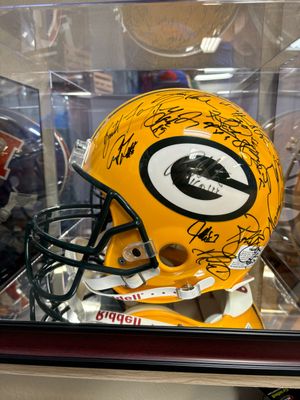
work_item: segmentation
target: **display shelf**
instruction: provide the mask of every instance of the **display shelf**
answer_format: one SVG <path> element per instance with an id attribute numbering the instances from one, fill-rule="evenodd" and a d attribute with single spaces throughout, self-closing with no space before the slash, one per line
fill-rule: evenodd
<path id="1" fill-rule="evenodd" d="M 133 383 L 138 382 L 157 383 L 161 384 L 168 383 L 174 383 L 188 385 L 230 386 L 241 387 L 262 387 L 277 388 L 279 384 L 283 387 L 299 389 L 299 378 L 294 376 L 276 375 L 268 375 L 226 374 L 219 374 L 200 372 L 181 372 L 155 371 L 123 369 L 91 368 L 46 366 L 36 365 L 8 364 L 0 364 L 0 376 L 4 377 L 8 375 L 17 376 L 32 376 L 38 378 L 43 377 L 66 378 L 101 381 L 124 381 Z"/>

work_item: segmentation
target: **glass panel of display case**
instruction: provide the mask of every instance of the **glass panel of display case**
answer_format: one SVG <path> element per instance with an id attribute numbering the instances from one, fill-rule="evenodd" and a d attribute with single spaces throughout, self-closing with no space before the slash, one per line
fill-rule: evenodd
<path id="1" fill-rule="evenodd" d="M 0 227 L 5 233 L 9 222 L 9 246 L 4 232 L 1 236 L 3 282 L 0 295 L 0 318 L 4 320 L 30 320 L 142 325 L 151 325 L 153 314 L 160 314 L 160 325 L 182 325 L 208 327 L 215 327 L 231 305 L 239 302 L 234 296 L 251 289 L 256 306 L 250 305 L 251 315 L 242 328 L 286 330 L 299 330 L 299 233 L 298 208 L 299 141 L 298 126 L 300 113 L 298 101 L 299 59 L 299 4 L 292 2 L 186 2 L 102 2 L 98 3 L 22 6 L 8 4 L 0 8 L 0 46 L 2 57 L 0 64 L 0 106 L 5 119 L 13 117 L 33 138 L 30 147 L 38 161 L 30 170 L 29 182 L 38 185 L 38 178 L 31 173 L 37 169 L 41 176 L 40 186 L 26 194 L 34 197 L 34 201 L 16 202 L 11 208 L 15 213 L 27 216 L 19 226 L 6 212 L 9 208 L 7 200 L 1 204 Z M 152 91 L 171 88 L 203 91 L 239 105 L 266 130 L 278 151 L 285 179 L 285 199 L 279 223 L 270 241 L 241 288 L 213 293 L 208 292 L 191 300 L 156 305 L 153 309 L 144 310 L 137 298 L 132 297 L 130 303 L 123 301 L 126 294 L 111 289 L 120 285 L 119 281 L 100 296 L 79 281 L 82 277 L 82 269 L 77 267 L 76 251 L 89 241 L 89 236 L 97 221 L 99 207 L 105 207 L 106 197 L 79 176 L 68 164 L 74 145 L 78 154 L 103 120 L 125 102 Z M 58 264 L 47 264 L 47 257 L 29 253 L 34 263 L 25 265 L 24 242 L 25 222 L 42 209 L 70 203 L 78 204 L 78 210 L 69 216 L 65 209 L 58 208 L 49 214 L 56 236 L 71 245 L 67 251 L 73 252 L 74 262 L 65 266 L 55 241 L 51 243 Z M 56 297 L 34 301 L 30 282 L 35 273 L 42 287 L 40 294 L 50 290 Z M 14 177 L 8 190 L 28 198 Z M 256 243 L 267 233 L 256 231 L 245 243 Z M 199 231 L 193 236 L 212 240 L 213 231 L 208 227 L 204 233 Z M 137 255 L 152 247 L 150 241 L 135 249 Z M 184 254 L 172 243 L 169 249 L 180 258 Z M 30 186 L 25 179 L 26 164 L 22 164 L 22 179 L 28 191 Z M 92 267 L 88 265 L 90 272 L 85 275 L 86 281 L 93 278 Z M 92 204 L 92 211 L 86 219 L 85 207 Z M 22 154 L 17 142 L 13 147 L 13 153 Z M 5 155 L 6 144 L 0 142 L 1 156 Z M 37 235 L 37 241 L 42 248 L 44 238 Z M 107 215 L 104 222 L 109 227 L 112 222 Z M 231 321 L 227 328 L 241 327 Z M 0 185 L 0 199 L 4 194 L 4 185 Z M 42 226 L 48 225 L 43 213 Z M 226 121 L 222 123 L 227 126 L 235 120 Z M 10 130 L 5 133 L 15 137 L 14 132 Z M 39 272 L 42 263 L 48 267 Z M 99 256 L 103 261 L 106 249 Z M 4 165 L 11 170 L 14 164 Z M 159 256 L 167 260 L 165 252 Z M 288 23 L 293 14 L 293 24 Z M 219 257 L 213 261 L 219 265 Z M 179 323 L 175 316 L 181 315 Z"/>
<path id="2" fill-rule="evenodd" d="M 0 279 L 0 290 L 4 289 L 8 282 L 18 274 L 24 267 L 24 233 L 26 224 L 38 209 L 45 205 L 44 201 L 46 195 L 44 177 L 42 172 L 43 164 L 43 148 L 40 125 L 39 92 L 33 88 L 2 77 L 0 81 L 0 147 L 1 151 L 0 178 L 0 213 L 1 247 L 0 256 L 1 260 Z"/>
<path id="3" fill-rule="evenodd" d="M 282 3 L 276 4 L 256 3 L 250 4 L 234 3 L 212 4 L 197 2 L 177 2 L 176 7 L 167 2 L 139 3 L 130 3 L 122 2 L 117 4 L 109 3 L 52 7 L 3 7 L 1 13 L 1 26 L 3 42 L 11 44 L 2 50 L 10 55 L 11 63 L 1 68 L 9 73 L 24 73 L 27 68 L 31 73 L 51 71 L 83 71 L 108 69 L 138 69 L 191 68 L 242 68 L 253 69 L 258 68 L 297 38 L 297 33 L 289 32 L 290 28 L 285 25 L 283 31 L 280 18 L 284 15 L 294 12 L 294 18 L 297 18 L 297 5 L 291 3 L 286 7 Z"/>

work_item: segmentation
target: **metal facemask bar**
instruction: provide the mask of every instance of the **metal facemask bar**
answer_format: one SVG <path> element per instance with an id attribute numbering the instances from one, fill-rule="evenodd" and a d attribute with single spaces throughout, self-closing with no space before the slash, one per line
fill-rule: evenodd
<path id="1" fill-rule="evenodd" d="M 64 302 L 69 300 L 76 292 L 83 276 L 84 271 L 88 270 L 105 274 L 109 274 L 129 277 L 147 270 L 158 268 L 158 261 L 146 231 L 140 218 L 121 195 L 99 182 L 84 171 L 77 165 L 73 163 L 72 168 L 87 181 L 106 194 L 105 199 L 102 206 L 84 204 L 60 206 L 55 207 L 39 212 L 28 226 L 25 241 L 25 259 L 28 277 L 33 289 L 33 296 L 37 298 L 43 298 L 53 302 Z M 104 257 L 99 257 L 103 252 L 109 241 L 113 236 L 133 229 L 138 231 L 148 257 L 146 262 L 141 265 L 130 268 L 104 266 Z M 74 209 L 76 219 L 83 218 L 91 218 L 93 222 L 92 231 L 86 246 L 66 242 L 56 237 L 50 233 L 51 224 L 74 220 Z M 47 276 L 63 265 L 77 268 L 72 284 L 64 294 L 54 294 L 44 289 Z M 112 201 L 116 201 L 128 214 L 132 221 L 113 227 L 106 228 L 110 213 L 110 206 Z M 81 259 L 71 258 L 57 253 L 56 248 L 82 255 Z M 39 258 L 33 261 L 33 256 L 36 252 L 40 254 Z M 38 263 L 43 265 L 40 267 L 34 267 Z M 65 214 L 57 216 L 61 211 Z"/>

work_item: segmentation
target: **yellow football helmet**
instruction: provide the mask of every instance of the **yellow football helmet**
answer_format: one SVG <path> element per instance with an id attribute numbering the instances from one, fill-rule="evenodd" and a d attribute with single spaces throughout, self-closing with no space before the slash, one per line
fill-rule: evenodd
<path id="1" fill-rule="evenodd" d="M 101 192 L 99 205 L 92 204 L 86 212 L 80 211 L 84 205 L 76 205 L 77 214 L 72 214 L 70 207 L 55 207 L 39 213 L 34 219 L 27 237 L 27 266 L 35 294 L 54 301 L 71 299 L 82 281 L 88 291 L 120 300 L 160 304 L 195 298 L 206 292 L 222 290 L 235 290 L 244 285 L 248 279 L 247 275 L 267 243 L 277 223 L 281 208 L 283 192 L 283 182 L 281 168 L 277 153 L 271 141 L 258 124 L 243 110 L 229 100 L 196 90 L 175 88 L 150 92 L 131 99 L 113 112 L 102 122 L 88 143 L 78 142 L 71 162 L 74 170 Z M 51 228 L 52 224 L 76 217 L 93 221 L 86 241 L 79 244 L 69 240 L 69 235 L 56 236 Z M 42 286 L 43 279 L 62 265 L 68 265 L 74 272 L 72 281 L 61 295 L 49 294 L 49 284 Z M 30 261 L 31 247 L 43 254 L 47 262 L 34 269 Z"/>
<path id="2" fill-rule="evenodd" d="M 201 321 L 188 317 L 165 306 L 151 305 L 147 304 L 142 306 L 133 307 L 126 313 L 129 315 L 136 318 L 137 320 L 131 319 L 129 325 L 132 324 L 146 326 L 144 325 L 176 326 L 204 328 L 211 328 L 256 329 L 263 329 L 264 327 L 260 316 L 255 306 L 253 306 L 240 315 L 235 317 L 227 314 L 217 315 L 215 320 Z M 111 323 L 112 317 L 115 313 L 106 313 L 102 311 L 99 311 L 98 315 L 108 319 L 107 323 Z M 123 320 L 126 324 L 126 315 Z M 122 320 L 120 316 L 118 320 Z"/>

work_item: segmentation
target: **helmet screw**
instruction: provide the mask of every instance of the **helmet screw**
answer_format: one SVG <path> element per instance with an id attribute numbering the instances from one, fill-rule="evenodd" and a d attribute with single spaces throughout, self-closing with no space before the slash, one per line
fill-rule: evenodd
<path id="1" fill-rule="evenodd" d="M 194 289 L 194 286 L 188 283 L 186 283 L 181 289 L 185 291 L 189 291 Z"/>
<path id="2" fill-rule="evenodd" d="M 119 257 L 118 261 L 120 265 L 122 265 L 126 264 L 126 260 L 122 257 Z"/>

